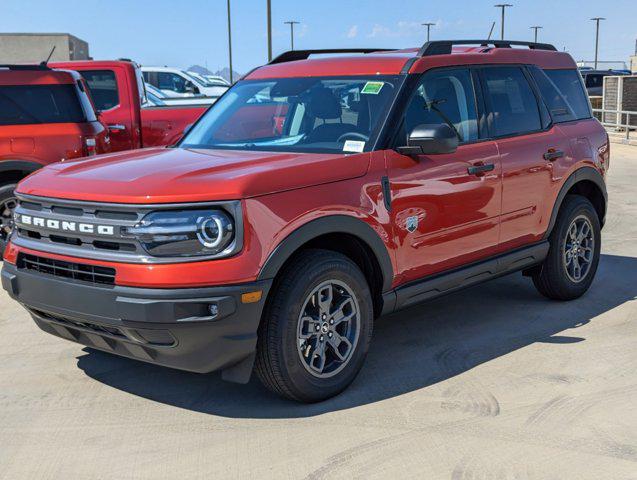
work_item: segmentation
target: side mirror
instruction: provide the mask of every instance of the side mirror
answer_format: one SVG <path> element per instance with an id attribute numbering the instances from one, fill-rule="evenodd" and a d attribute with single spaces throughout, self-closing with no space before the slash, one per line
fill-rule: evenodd
<path id="1" fill-rule="evenodd" d="M 411 156 L 425 154 L 425 155 L 454 153 L 457 149 L 459 142 L 456 132 L 447 124 L 423 124 L 415 127 L 410 133 L 407 140 L 407 146 L 402 146 L 397 148 L 398 153 Z"/>

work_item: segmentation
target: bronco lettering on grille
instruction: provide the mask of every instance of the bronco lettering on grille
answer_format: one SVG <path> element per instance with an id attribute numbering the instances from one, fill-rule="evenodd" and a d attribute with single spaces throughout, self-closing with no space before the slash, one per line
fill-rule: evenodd
<path id="1" fill-rule="evenodd" d="M 85 223 L 81 223 L 70 221 L 62 221 L 54 219 L 48 219 L 29 215 L 19 214 L 15 214 L 15 220 L 16 224 L 20 225 L 44 228 L 51 230 L 54 230 L 70 232 L 77 232 L 87 234 L 110 235 L 115 235 L 114 226 L 102 225 Z"/>

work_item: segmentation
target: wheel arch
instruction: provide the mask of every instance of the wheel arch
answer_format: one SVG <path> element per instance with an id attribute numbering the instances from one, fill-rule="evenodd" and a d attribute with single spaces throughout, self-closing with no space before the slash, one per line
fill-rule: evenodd
<path id="1" fill-rule="evenodd" d="M 564 183 L 558 194 L 553 207 L 548 227 L 545 236 L 546 239 L 551 233 L 555 225 L 558 213 L 566 196 L 570 194 L 577 194 L 586 197 L 593 205 L 597 213 L 601 226 L 603 226 L 605 219 L 608 200 L 606 185 L 604 179 L 597 169 L 590 167 L 582 167 L 573 172 Z"/>
<path id="2" fill-rule="evenodd" d="M 320 248 L 334 251 L 344 254 L 360 267 L 368 280 L 374 297 L 375 311 L 378 315 L 383 308 L 383 294 L 391 291 L 391 287 L 393 279 L 393 268 L 389 252 L 383 241 L 376 231 L 368 224 L 362 220 L 355 217 L 344 215 L 331 215 L 313 220 L 299 227 L 278 244 L 268 257 L 258 276 L 258 280 L 275 278 L 288 262 L 299 252 L 308 248 Z"/>
<path id="3" fill-rule="evenodd" d="M 41 168 L 44 166 L 34 161 L 22 160 L 2 160 L 0 163 L 0 186 L 9 183 L 18 181 Z"/>

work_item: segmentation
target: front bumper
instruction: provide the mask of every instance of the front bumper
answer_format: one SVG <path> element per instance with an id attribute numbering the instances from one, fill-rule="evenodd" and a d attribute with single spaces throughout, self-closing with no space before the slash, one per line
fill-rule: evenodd
<path id="1" fill-rule="evenodd" d="M 1 275 L 3 288 L 27 309 L 39 327 L 48 333 L 101 350 L 156 364 L 184 370 L 203 373 L 232 367 L 251 357 L 256 347 L 257 331 L 264 303 L 271 285 L 270 280 L 232 286 L 186 289 L 154 289 L 117 286 L 100 286 L 83 282 L 68 280 L 19 268 L 5 261 Z M 262 290 L 261 300 L 253 303 L 242 303 L 242 294 Z M 211 314 L 210 305 L 217 305 L 217 316 Z"/>

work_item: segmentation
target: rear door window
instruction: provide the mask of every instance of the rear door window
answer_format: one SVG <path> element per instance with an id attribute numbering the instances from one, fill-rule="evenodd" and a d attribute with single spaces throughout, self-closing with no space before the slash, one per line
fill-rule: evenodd
<path id="1" fill-rule="evenodd" d="M 86 121 L 86 117 L 76 91 L 76 86 L 72 83 L 62 85 L 36 85 L 0 86 L 0 125 L 16 125 L 54 123 L 80 123 Z"/>
<path id="2" fill-rule="evenodd" d="M 590 118 L 592 115 L 589 100 L 583 85 L 582 79 L 578 71 L 574 69 L 562 69 L 558 70 L 545 70 L 546 75 L 549 77 L 565 99 L 573 111 L 577 119 Z"/>
<path id="3" fill-rule="evenodd" d="M 119 105 L 119 95 L 115 73 L 113 70 L 85 70 L 79 72 L 85 79 L 91 91 L 91 95 L 97 111 L 104 111 L 109 110 Z"/>
<path id="4" fill-rule="evenodd" d="M 542 124 L 538 102 L 536 97 L 521 67 L 490 67 L 483 69 L 485 94 L 487 103 L 490 107 L 490 117 L 495 136 L 506 136 L 523 134 L 541 130 Z"/>

